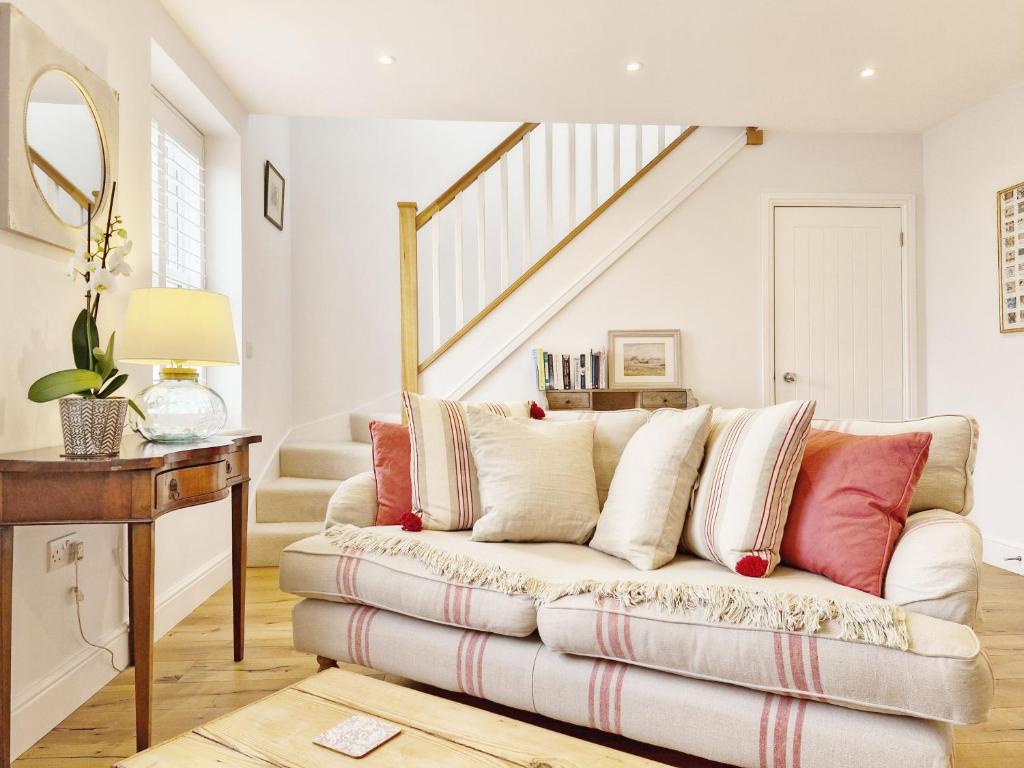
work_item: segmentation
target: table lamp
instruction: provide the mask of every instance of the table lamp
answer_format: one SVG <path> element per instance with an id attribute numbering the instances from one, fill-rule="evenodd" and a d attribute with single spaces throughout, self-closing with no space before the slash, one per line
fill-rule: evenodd
<path id="1" fill-rule="evenodd" d="M 217 433 L 226 423 L 227 411 L 224 401 L 214 390 L 199 382 L 196 367 L 235 365 L 239 363 L 229 300 L 225 295 L 199 290 L 180 288 L 144 288 L 136 290 L 130 295 L 123 338 L 119 340 L 120 363 L 161 365 L 159 381 L 143 390 L 135 400 L 147 417 L 137 425 L 139 431 L 146 439 L 158 442 L 183 442 L 203 439 Z"/>

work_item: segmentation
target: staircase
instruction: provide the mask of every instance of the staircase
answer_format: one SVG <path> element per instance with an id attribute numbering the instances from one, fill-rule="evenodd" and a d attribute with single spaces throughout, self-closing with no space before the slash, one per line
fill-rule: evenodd
<path id="1" fill-rule="evenodd" d="M 521 345 L 523 341 L 590 284 L 745 146 L 762 144 L 762 132 L 757 128 L 703 129 L 693 141 L 697 126 L 524 123 L 422 211 L 415 202 L 399 202 L 402 390 L 461 398 Z M 400 421 L 398 413 L 349 414 L 326 439 L 322 430 L 313 437 L 293 435 L 279 450 L 279 476 L 260 483 L 256 491 L 255 522 L 250 526 L 248 565 L 276 565 L 284 546 L 321 530 L 330 498 L 341 481 L 372 468 L 369 421 Z M 644 194 L 613 205 L 650 172 Z M 544 280 L 530 281 L 543 268 Z M 685 142 L 689 150 L 676 153 Z"/>
<path id="2" fill-rule="evenodd" d="M 401 421 L 398 413 L 352 413 L 348 420 L 348 435 L 338 435 L 336 439 L 299 439 L 285 442 L 280 449 L 278 460 L 279 476 L 260 483 L 256 490 L 255 519 L 250 527 L 248 547 L 248 566 L 277 566 L 282 549 L 290 544 L 322 530 L 329 500 L 341 482 L 352 476 L 372 469 L 369 421 Z"/>

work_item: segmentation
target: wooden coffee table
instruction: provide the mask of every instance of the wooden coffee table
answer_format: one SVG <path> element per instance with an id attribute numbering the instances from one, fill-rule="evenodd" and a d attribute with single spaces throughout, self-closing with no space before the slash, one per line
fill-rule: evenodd
<path id="1" fill-rule="evenodd" d="M 562 768 L 656 768 L 664 765 L 443 698 L 340 669 L 330 669 L 116 764 L 120 768 L 174 767 L 209 768 L 331 768 L 360 764 L 369 768 L 405 768 L 489 766 L 493 768 L 516 766 Z M 402 732 L 361 759 L 350 758 L 313 744 L 312 738 L 354 714 L 366 714 L 398 725 Z"/>

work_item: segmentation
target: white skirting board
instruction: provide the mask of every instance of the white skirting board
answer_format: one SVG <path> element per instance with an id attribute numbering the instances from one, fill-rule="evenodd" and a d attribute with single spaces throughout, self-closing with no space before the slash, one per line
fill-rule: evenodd
<path id="1" fill-rule="evenodd" d="M 12 759 L 24 752 L 116 676 L 106 652 L 83 645 L 81 651 L 14 697 L 12 717 Z M 217 556 L 176 583 L 156 598 L 154 621 L 154 637 L 159 639 L 221 587 L 231 580 L 231 552 L 227 551 Z M 112 649 L 118 667 L 125 667 L 128 661 L 128 628 L 125 624 L 103 637 L 91 640 Z M 225 654 L 230 655 L 232 650 L 230 637 L 226 637 Z"/>
<path id="2" fill-rule="evenodd" d="M 987 537 L 983 537 L 983 559 L 985 563 L 1017 574 L 1024 575 L 1024 560 L 1008 560 L 1005 558 L 1013 558 L 1019 556 L 1024 557 L 1024 544 L 1011 542 L 1004 540 Z"/>

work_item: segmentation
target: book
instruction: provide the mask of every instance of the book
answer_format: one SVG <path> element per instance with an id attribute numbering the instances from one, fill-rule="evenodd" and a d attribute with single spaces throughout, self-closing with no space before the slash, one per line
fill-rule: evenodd
<path id="1" fill-rule="evenodd" d="M 607 389 L 607 355 L 606 348 L 595 349 L 591 348 L 585 352 L 573 353 L 557 353 L 547 352 L 540 348 L 530 349 L 531 360 L 536 378 L 538 390 L 542 391 L 559 390 L 576 390 Z"/>

